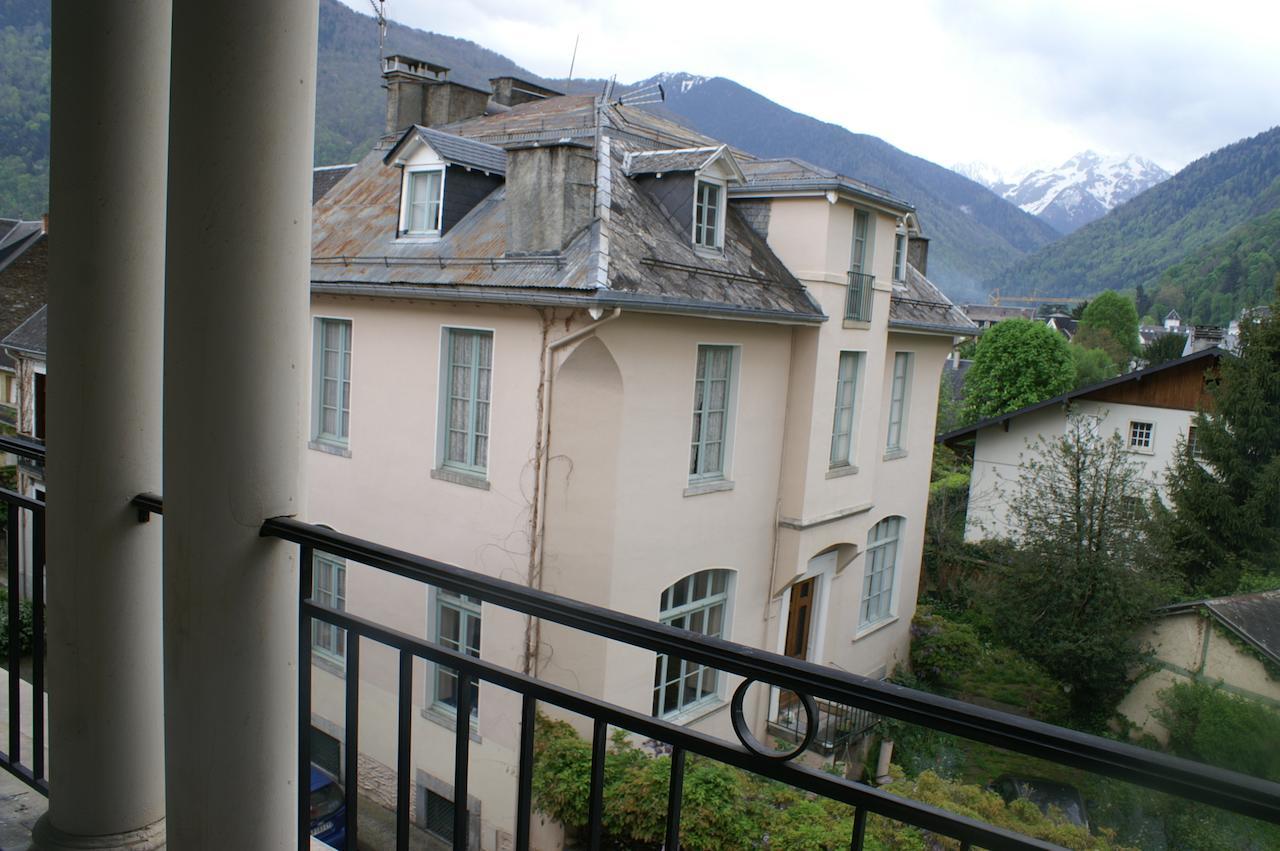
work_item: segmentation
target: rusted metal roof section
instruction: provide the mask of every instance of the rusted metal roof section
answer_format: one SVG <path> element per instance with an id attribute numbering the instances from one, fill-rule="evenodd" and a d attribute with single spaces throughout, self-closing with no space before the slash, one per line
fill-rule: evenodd
<path id="1" fill-rule="evenodd" d="M 745 185 L 730 188 L 730 196 L 750 196 L 754 194 L 773 192 L 825 191 L 845 191 L 902 212 L 912 212 L 915 208 L 910 204 L 894 196 L 886 190 L 796 158 L 776 158 L 742 161 L 740 165 L 746 177 Z"/>
<path id="2" fill-rule="evenodd" d="M 587 230 L 582 231 L 561 254 L 550 257 L 507 258 L 505 189 L 501 187 L 484 199 L 443 236 L 435 239 L 396 238 L 400 196 L 400 169 L 386 165 L 376 150 L 365 157 L 350 174 L 315 205 L 313 212 L 312 245 L 312 281 L 557 289 L 592 289 L 586 278 Z"/>
<path id="3" fill-rule="evenodd" d="M 407 140 L 415 138 L 427 144 L 447 163 L 473 168 L 491 174 L 506 175 L 506 153 L 502 148 L 472 139 L 430 128 L 415 125 L 407 129 L 400 139 L 385 155 L 384 162 L 392 162 Z"/>
<path id="4" fill-rule="evenodd" d="M 891 298 L 888 324 L 890 328 L 948 333 L 956 335 L 976 335 L 979 329 L 977 325 L 973 322 L 933 284 L 913 266 L 907 265 L 907 282 L 896 284 Z"/>

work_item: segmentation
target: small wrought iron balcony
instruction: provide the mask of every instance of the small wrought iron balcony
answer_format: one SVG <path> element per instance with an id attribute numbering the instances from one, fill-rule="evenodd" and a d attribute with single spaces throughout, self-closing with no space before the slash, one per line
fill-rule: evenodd
<path id="1" fill-rule="evenodd" d="M 873 288 L 874 276 L 854 271 L 849 271 L 848 276 L 848 283 L 845 310 L 845 319 L 859 321 L 870 321 L 872 316 L 873 298 L 874 292 Z"/>

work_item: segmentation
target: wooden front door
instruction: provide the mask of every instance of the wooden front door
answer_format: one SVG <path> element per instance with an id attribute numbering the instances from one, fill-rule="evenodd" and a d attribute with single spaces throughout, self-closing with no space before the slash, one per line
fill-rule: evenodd
<path id="1" fill-rule="evenodd" d="M 784 654 L 789 657 L 799 659 L 808 659 L 812 617 L 815 609 L 815 600 L 816 578 L 810 578 L 792 586 L 786 628 L 785 647 Z"/>

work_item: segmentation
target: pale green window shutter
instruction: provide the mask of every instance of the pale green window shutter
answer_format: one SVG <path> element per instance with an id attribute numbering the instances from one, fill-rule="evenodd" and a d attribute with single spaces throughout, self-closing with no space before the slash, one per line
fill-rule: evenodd
<path id="1" fill-rule="evenodd" d="M 905 419 L 905 406 L 910 375 L 911 353 L 901 352 L 895 354 L 889 411 L 888 433 L 886 443 L 886 449 L 891 450 L 901 449 L 903 427 Z"/>
<path id="2" fill-rule="evenodd" d="M 728 411 L 731 389 L 732 359 L 733 348 L 729 346 L 698 346 L 690 466 L 690 479 L 723 478 Z"/>
<path id="3" fill-rule="evenodd" d="M 856 383 L 860 354 L 855 352 L 841 352 L 839 358 L 836 399 L 830 457 L 830 467 L 846 466 L 852 463 L 853 445 L 853 430 Z"/>
<path id="4" fill-rule="evenodd" d="M 448 387 L 445 402 L 445 444 L 443 459 L 444 465 L 483 474 L 487 468 L 493 337 L 492 332 L 448 329 L 446 378 Z"/>
<path id="5" fill-rule="evenodd" d="M 320 319 L 316 325 L 316 335 L 314 371 L 313 438 L 318 441 L 343 445 L 348 442 L 350 419 L 351 369 L 351 324 L 350 320 Z"/>

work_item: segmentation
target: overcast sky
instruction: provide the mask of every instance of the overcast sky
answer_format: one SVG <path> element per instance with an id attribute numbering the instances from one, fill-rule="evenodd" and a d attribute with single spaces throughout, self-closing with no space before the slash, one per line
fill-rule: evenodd
<path id="1" fill-rule="evenodd" d="M 1105 153 L 1145 155 L 1173 172 L 1203 154 L 1280 123 L 1280 6 L 1266 0 L 1161 0 L 1064 0 L 1056 3 L 989 0 L 916 0 L 912 3 L 868 2 L 643 0 L 387 0 L 387 17 L 411 26 L 472 40 L 547 78 L 567 75 L 576 35 L 581 35 L 574 76 L 607 77 L 630 83 L 665 70 L 728 77 L 792 109 L 866 133 L 942 165 L 981 160 L 1006 170 L 1055 165 L 1087 147 Z M 369 0 L 342 0 L 359 11 L 369 12 Z"/>

